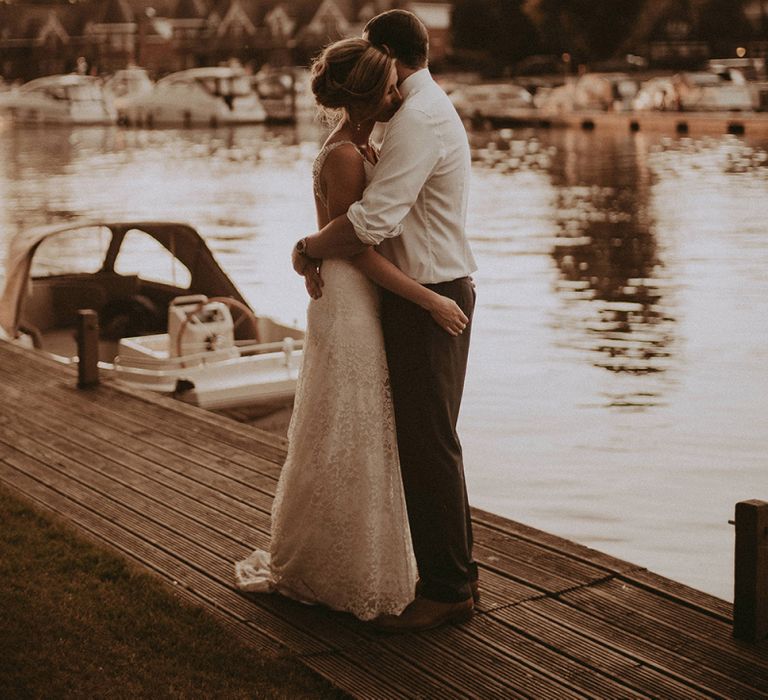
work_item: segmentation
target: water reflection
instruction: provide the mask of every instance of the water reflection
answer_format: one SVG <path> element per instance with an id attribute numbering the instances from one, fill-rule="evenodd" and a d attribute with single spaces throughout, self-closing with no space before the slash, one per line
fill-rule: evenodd
<path id="1" fill-rule="evenodd" d="M 534 134 L 500 132 L 487 141 L 476 139 L 474 157 L 479 166 L 508 173 L 520 169 L 546 169 L 554 194 L 550 212 L 557 231 L 549 251 L 559 271 L 553 286 L 563 303 L 552 313 L 551 323 L 560 332 L 562 344 L 580 351 L 585 360 L 610 372 L 637 375 L 669 372 L 674 367 L 674 315 L 664 268 L 649 209 L 651 177 L 644 136 L 610 133 L 597 137 L 593 132 L 565 131 L 560 147 L 542 145 Z M 642 382 L 635 389 L 624 387 L 604 397 L 608 406 L 637 409 L 658 404 L 662 399 L 663 383 Z M 596 158 L 596 139 L 600 138 L 600 158 Z"/>

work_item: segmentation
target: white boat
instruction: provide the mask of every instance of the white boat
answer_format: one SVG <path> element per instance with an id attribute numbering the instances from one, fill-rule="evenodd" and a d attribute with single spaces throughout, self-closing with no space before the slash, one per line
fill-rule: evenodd
<path id="1" fill-rule="evenodd" d="M 76 74 L 46 76 L 33 80 L 13 89 L 0 93 L 0 110 L 10 115 L 14 121 L 24 123 L 45 123 L 79 125 L 115 123 L 117 114 L 111 95 L 104 91 L 101 82 L 98 78 Z"/>
<path id="2" fill-rule="evenodd" d="M 680 109 L 686 111 L 753 111 L 753 98 L 748 85 L 742 74 L 737 70 L 732 69 L 720 74 L 705 71 L 695 72 L 684 72 L 673 76 L 672 80 L 679 96 Z"/>
<path id="3" fill-rule="evenodd" d="M 170 394 L 210 410 L 276 404 L 293 398 L 302 356 L 303 333 L 298 329 L 284 326 L 267 317 L 257 317 L 217 262 L 199 234 L 189 225 L 171 222 L 82 222 L 30 230 L 11 239 L 4 290 L 0 299 L 0 339 L 34 348 L 65 364 L 78 362 L 75 332 L 79 309 L 92 309 L 99 313 L 99 369 L 135 388 Z"/>
<path id="4" fill-rule="evenodd" d="M 134 66 L 117 71 L 105 80 L 104 87 L 112 96 L 118 113 L 126 107 L 130 100 L 145 96 L 151 93 L 154 83 L 150 78 L 146 69 Z"/>
<path id="5" fill-rule="evenodd" d="M 521 86 L 510 83 L 467 85 L 457 87 L 450 92 L 449 97 L 460 116 L 465 119 L 478 119 L 501 120 L 516 116 L 523 110 L 530 110 L 533 106 L 533 98 L 530 92 Z"/>
<path id="6" fill-rule="evenodd" d="M 171 74 L 157 81 L 152 90 L 143 94 L 126 97 L 119 108 L 119 117 L 122 122 L 132 125 L 155 126 L 210 126 L 263 123 L 268 115 L 251 84 L 251 80 L 242 69 L 223 66 L 191 69 Z"/>
<path id="7" fill-rule="evenodd" d="M 296 78 L 294 72 L 290 69 L 271 68 L 271 69 L 264 68 L 250 78 L 253 89 L 257 94 L 266 112 L 268 121 L 275 123 L 295 123 L 297 109 Z"/>

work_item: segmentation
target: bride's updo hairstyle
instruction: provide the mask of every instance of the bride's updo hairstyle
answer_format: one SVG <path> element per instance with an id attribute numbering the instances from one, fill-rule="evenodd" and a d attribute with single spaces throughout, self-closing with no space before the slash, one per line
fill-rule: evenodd
<path id="1" fill-rule="evenodd" d="M 388 81 L 394 61 L 386 52 L 362 38 L 350 38 L 341 40 L 327 46 L 314 61 L 311 70 L 311 87 L 317 103 L 329 120 L 335 121 L 354 108 L 365 116 L 372 115 L 385 96 Z"/>

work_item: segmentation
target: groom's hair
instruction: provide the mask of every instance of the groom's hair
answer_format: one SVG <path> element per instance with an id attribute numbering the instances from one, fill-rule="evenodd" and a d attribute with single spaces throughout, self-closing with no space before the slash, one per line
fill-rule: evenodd
<path id="1" fill-rule="evenodd" d="M 428 32 L 422 21 L 413 13 L 405 10 L 395 9 L 381 13 L 369 20 L 364 29 L 364 36 L 374 45 L 387 49 L 393 57 L 409 68 L 417 69 L 427 66 L 428 50 Z"/>

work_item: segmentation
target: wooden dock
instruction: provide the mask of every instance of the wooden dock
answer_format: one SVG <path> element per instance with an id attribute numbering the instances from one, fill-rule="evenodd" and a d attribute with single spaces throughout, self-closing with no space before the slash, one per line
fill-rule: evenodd
<path id="1" fill-rule="evenodd" d="M 367 698 L 663 698 L 768 698 L 768 642 L 752 645 L 734 641 L 728 603 L 599 552 L 479 510 L 473 511 L 483 599 L 471 623 L 401 637 L 377 634 L 349 616 L 298 604 L 275 595 L 245 596 L 233 589 L 232 566 L 254 547 L 268 547 L 270 508 L 286 445 L 283 439 L 174 401 L 128 391 L 110 383 L 88 390 L 76 390 L 76 373 L 24 349 L 0 342 L 0 483 L 22 497 L 74 524 L 85 536 L 111 548 L 156 574 L 183 598 L 203 607 L 252 648 L 293 656 L 353 696 Z"/>
<path id="2" fill-rule="evenodd" d="M 763 138 L 768 137 L 768 112 L 687 112 L 665 111 L 620 112 L 589 110 L 548 113 L 532 108 L 512 111 L 501 117 L 476 117 L 474 122 L 481 126 L 485 124 L 494 128 L 513 127 L 566 128 L 579 128 L 587 130 L 617 129 L 629 132 L 663 133 L 668 135 L 713 136 L 729 134 Z"/>

